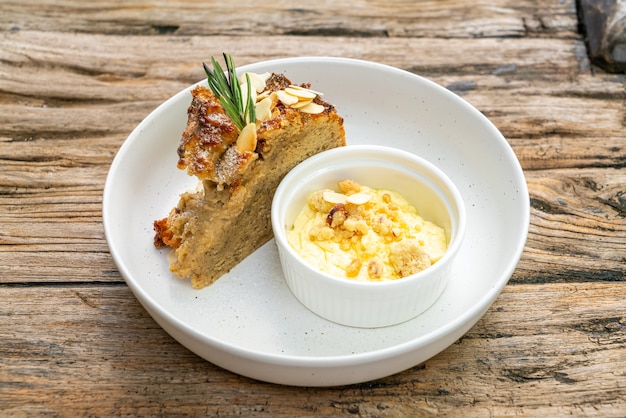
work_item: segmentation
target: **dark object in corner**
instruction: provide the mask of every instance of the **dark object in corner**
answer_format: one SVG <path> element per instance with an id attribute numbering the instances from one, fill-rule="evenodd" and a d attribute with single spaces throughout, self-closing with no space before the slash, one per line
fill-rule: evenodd
<path id="1" fill-rule="evenodd" d="M 610 72 L 617 73 L 626 73 L 626 0 L 578 0 L 578 10 L 579 18 L 584 30 L 589 57 L 592 63 Z"/>

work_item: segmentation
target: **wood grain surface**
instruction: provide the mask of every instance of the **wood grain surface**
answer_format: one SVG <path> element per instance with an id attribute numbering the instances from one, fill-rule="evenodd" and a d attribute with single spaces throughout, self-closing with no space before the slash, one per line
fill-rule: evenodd
<path id="1" fill-rule="evenodd" d="M 148 1 L 5 1 L 0 1 L 0 258 L 0 416 L 52 415 L 367 416 L 625 416 L 626 407 L 626 75 L 606 73 L 590 64 L 579 28 L 575 1 L 366 1 L 270 2 L 250 7 L 247 2 Z M 464 337 L 435 357 L 404 372 L 372 382 L 337 388 L 294 388 L 257 382 L 225 371 L 188 352 L 159 327 L 135 299 L 118 272 L 109 253 L 101 223 L 101 202 L 105 178 L 115 153 L 133 128 L 162 101 L 202 78 L 200 62 L 226 51 L 235 55 L 238 65 L 269 59 L 305 55 L 326 55 L 365 59 L 392 65 L 422 75 L 452 90 L 483 112 L 503 132 L 522 164 L 531 196 L 531 225 L 526 248 L 511 280 L 490 310 Z"/>

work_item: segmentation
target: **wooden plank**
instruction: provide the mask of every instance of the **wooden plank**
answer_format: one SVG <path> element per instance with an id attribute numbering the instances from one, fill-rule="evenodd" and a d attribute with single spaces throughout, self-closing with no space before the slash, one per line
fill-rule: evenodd
<path id="1" fill-rule="evenodd" d="M 221 2 L 170 1 L 157 4 L 139 0 L 119 2 L 90 1 L 23 0 L 3 3 L 3 12 L 0 16 L 0 31 L 36 30 L 43 29 L 50 32 L 100 33 L 130 35 L 164 35 L 173 34 L 181 36 L 201 35 L 210 36 L 268 36 L 282 35 L 376 37 L 461 37 L 466 38 L 544 36 L 572 38 L 577 32 L 577 21 L 572 2 L 552 1 L 548 2 L 499 0 L 484 0 L 469 2 L 454 0 L 410 2 L 396 1 L 362 1 L 346 3 L 333 1 L 302 2 L 276 1 L 256 5 L 251 11 L 250 3 L 240 0 Z"/>
<path id="2" fill-rule="evenodd" d="M 309 36 L 216 36 L 208 38 L 200 36 L 152 36 L 132 37 L 116 35 L 82 34 L 66 32 L 21 31 L 0 33 L 3 45 L 0 55 L 4 65 L 10 66 L 2 73 L 6 78 L 5 83 L 17 83 L 23 77 L 31 79 L 39 89 L 54 89 L 61 95 L 75 95 L 81 93 L 68 90 L 62 83 L 58 86 L 47 84 L 37 70 L 48 72 L 63 71 L 88 84 L 79 88 L 90 88 L 95 99 L 117 91 L 102 88 L 107 81 L 122 90 L 130 82 L 136 83 L 148 78 L 167 79 L 175 76 L 178 81 L 188 75 L 190 83 L 202 78 L 202 71 L 198 71 L 199 63 L 213 55 L 221 56 L 222 52 L 230 52 L 240 65 L 267 59 L 314 55 L 350 57 L 370 60 L 410 70 L 425 69 L 432 72 L 447 66 L 446 73 L 506 74 L 513 63 L 519 69 L 518 73 L 529 77 L 540 74 L 545 78 L 559 79 L 574 75 L 588 66 L 582 39 L 536 38 L 479 38 L 465 39 L 429 37 L 425 38 L 408 38 L 392 37 L 373 40 L 365 38 Z M 562 73 L 545 72 L 545 68 L 562 69 Z M 18 72 L 6 71 L 17 66 L 23 69 Z M 168 83 L 151 86 L 151 88 L 167 87 Z M 135 91 L 135 95 L 141 97 L 142 91 Z"/>
<path id="3" fill-rule="evenodd" d="M 412 39 L 385 39 L 375 44 L 363 39 L 342 39 L 340 43 L 324 38 L 316 38 L 312 55 L 336 54 L 379 61 L 423 75 L 458 93 L 493 120 L 516 149 L 525 169 L 534 169 L 579 166 L 624 166 L 626 139 L 623 134 L 626 96 L 623 77 L 601 78 L 592 75 L 578 52 L 577 43 L 568 40 L 530 39 L 507 40 L 506 48 L 493 54 L 502 45 L 498 39 L 456 40 Z M 220 52 L 207 50 L 200 55 L 202 38 L 191 38 L 183 43 L 173 41 L 155 59 L 151 52 L 163 44 L 163 37 L 142 37 L 126 49 L 127 38 L 123 37 L 19 32 L 5 35 L 5 48 L 1 51 L 0 80 L 0 140 L 17 150 L 19 141 L 56 138 L 104 137 L 113 133 L 119 142 L 110 146 L 108 156 L 140 120 L 160 103 L 178 91 L 201 78 L 200 61 Z M 279 43 L 283 55 L 298 54 L 303 43 L 312 38 L 275 37 L 265 51 L 249 38 L 220 38 L 216 45 L 238 51 L 242 65 L 255 60 L 255 52 L 276 59 L 274 44 Z M 53 151 L 37 143 L 23 149 L 42 157 Z M 33 85 L 40 94 L 35 98 L 27 97 Z M 15 100 L 24 101 L 24 107 L 14 107 Z M 457 54 L 462 46 L 464 54 Z M 95 50 L 88 45 L 99 45 Z"/>
<path id="4" fill-rule="evenodd" d="M 531 202 L 531 219 L 529 235 L 523 256 L 511 281 L 528 283 L 597 281 L 616 282 L 626 280 L 626 252 L 623 247 L 626 240 L 626 195 L 624 189 L 626 182 L 626 171 L 622 169 L 585 169 L 547 170 L 526 172 Z"/>
<path id="5" fill-rule="evenodd" d="M 611 417 L 620 415 L 626 407 L 626 283 L 582 283 L 578 284 L 524 285 L 508 286 L 482 320 L 462 338 L 439 355 L 409 370 L 374 382 L 335 388 L 296 388 L 260 383 L 227 372 L 195 356 L 167 335 L 147 314 L 125 286 L 28 287 L 20 288 L 0 286 L 0 297 L 12 303 L 0 305 L 0 401 L 4 413 L 67 415 L 158 415 L 173 412 L 182 415 L 244 415 L 289 416 L 352 415 L 414 416 L 418 413 L 463 416 L 520 414 L 537 416 L 576 415 Z"/>
<path id="6" fill-rule="evenodd" d="M 584 167 L 611 167 L 617 169 L 626 166 L 626 136 L 624 130 L 626 123 L 626 108 L 623 104 L 626 99 L 625 78 L 601 78 L 584 73 L 558 80 L 525 80 L 515 74 L 505 77 L 483 76 L 465 76 L 459 79 L 461 95 L 489 118 L 500 130 L 512 146 L 525 171 L 546 169 Z"/>

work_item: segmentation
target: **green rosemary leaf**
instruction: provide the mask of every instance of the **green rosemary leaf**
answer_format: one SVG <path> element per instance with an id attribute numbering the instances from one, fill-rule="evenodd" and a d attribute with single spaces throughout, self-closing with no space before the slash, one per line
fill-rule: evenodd
<path id="1" fill-rule="evenodd" d="M 247 95 L 247 99 L 246 108 L 244 114 L 249 123 L 251 122 L 255 122 L 256 120 L 255 104 L 253 101 L 251 92 L 252 84 L 248 73 L 246 73 Z"/>
<path id="2" fill-rule="evenodd" d="M 256 118 L 254 107 L 254 103 L 251 96 L 249 76 L 246 75 L 248 88 L 246 104 L 244 101 L 240 84 L 237 78 L 235 65 L 232 56 L 225 53 L 223 54 L 226 66 L 226 72 L 213 56 L 211 59 L 213 70 L 203 62 L 204 69 L 207 75 L 209 86 L 214 94 L 220 101 L 226 113 L 240 130 L 246 125 L 246 121 L 255 122 Z"/>
<path id="3" fill-rule="evenodd" d="M 229 85 L 225 78 L 224 73 L 220 65 L 212 57 L 213 71 L 205 64 L 203 62 L 204 69 L 207 74 L 209 86 L 215 95 L 220 101 L 226 113 L 239 128 L 242 124 L 242 123 L 239 111 L 237 107 L 233 102 L 230 93 Z"/>
<path id="4" fill-rule="evenodd" d="M 220 65 L 215 59 L 214 57 L 211 57 L 212 63 L 214 70 L 214 74 L 215 78 L 214 79 L 217 86 L 219 86 L 221 96 L 227 97 L 232 101 L 232 94 L 230 94 L 230 89 L 229 82 L 225 76 L 224 71 Z"/>
<path id="5" fill-rule="evenodd" d="M 237 78 L 235 65 L 232 56 L 224 53 L 224 59 L 226 64 L 228 75 L 228 81 L 231 94 L 233 101 L 237 106 L 241 114 L 244 110 L 244 105 L 242 101 L 242 95 L 240 85 Z"/>

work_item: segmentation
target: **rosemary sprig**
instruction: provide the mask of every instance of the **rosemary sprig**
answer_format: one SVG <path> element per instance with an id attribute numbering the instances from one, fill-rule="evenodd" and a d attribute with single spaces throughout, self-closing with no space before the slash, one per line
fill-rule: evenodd
<path id="1" fill-rule="evenodd" d="M 214 94 L 220 101 L 226 113 L 241 131 L 248 123 L 254 123 L 256 120 L 255 108 L 251 92 L 251 84 L 248 74 L 246 74 L 247 86 L 247 99 L 245 103 L 242 93 L 240 84 L 237 78 L 236 69 L 233 58 L 229 54 L 223 53 L 226 66 L 226 73 L 222 68 L 215 58 L 211 56 L 211 60 L 213 71 L 206 63 L 202 63 L 208 78 L 208 84 Z"/>

